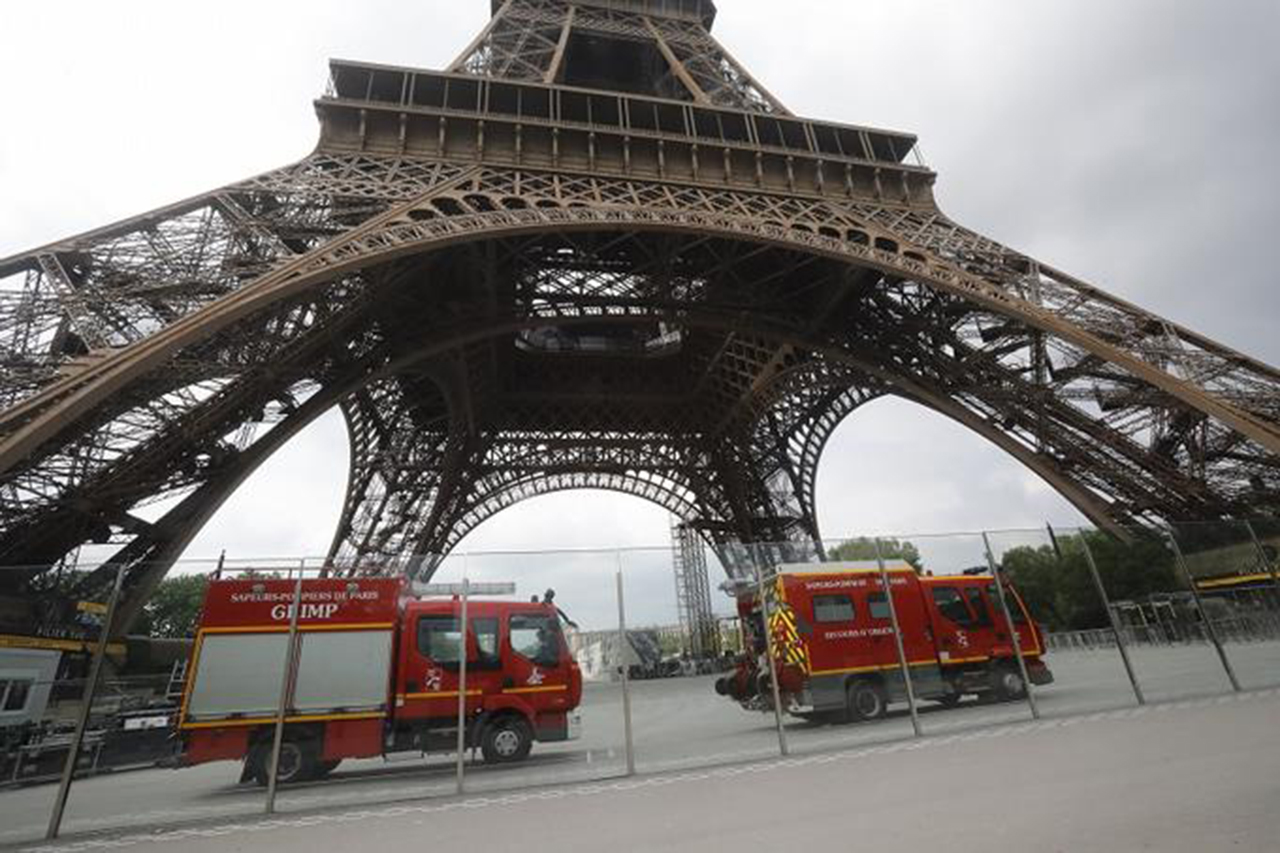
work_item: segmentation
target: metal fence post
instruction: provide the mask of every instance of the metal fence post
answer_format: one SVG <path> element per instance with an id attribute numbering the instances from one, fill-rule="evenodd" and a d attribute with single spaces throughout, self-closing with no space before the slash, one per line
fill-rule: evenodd
<path id="1" fill-rule="evenodd" d="M 1026 697 L 1033 719 L 1040 720 L 1040 714 L 1027 668 L 1019 634 L 1008 604 L 1000 571 L 996 565 L 988 534 L 984 531 L 982 535 L 988 564 L 993 577 L 999 605 L 1007 625 L 1023 682 Z M 1032 616 L 1028 613 L 1028 625 Z"/>
<path id="2" fill-rule="evenodd" d="M 468 615 L 469 581 L 466 568 L 466 558 L 464 555 L 464 577 L 462 583 L 460 614 L 460 638 L 457 722 L 458 727 L 456 767 L 457 781 L 457 794 L 462 795 L 465 791 L 466 720 L 467 688 L 468 634 Z"/>
<path id="3" fill-rule="evenodd" d="M 765 590 L 764 575 L 757 555 L 753 562 L 755 566 L 757 578 L 757 593 L 761 609 L 765 643 L 765 655 L 770 676 L 774 715 L 781 755 L 785 757 L 789 752 L 782 716 L 780 690 L 774 654 L 768 600 Z"/>
<path id="4" fill-rule="evenodd" d="M 76 726 L 63 769 L 58 790 L 46 835 L 46 839 L 54 839 L 58 836 L 75 770 L 83 744 L 85 733 L 91 714 L 92 704 L 106 653 L 125 574 L 125 567 L 118 566 L 101 631 L 96 645 L 89 676 L 82 695 L 82 704 L 77 717 Z"/>
<path id="5" fill-rule="evenodd" d="M 1104 606 L 1121 657 L 1137 701 L 1139 705 L 1145 705 L 1146 701 L 1128 651 L 1127 645 L 1122 635 L 1121 628 L 1113 610 L 1091 548 L 1087 542 L 1086 533 L 1082 528 L 1078 531 L 1084 555 L 1094 584 Z M 1046 525 L 1056 554 L 1061 562 L 1062 556 L 1056 535 L 1051 525 Z"/>
<path id="6" fill-rule="evenodd" d="M 616 554 L 617 567 L 616 574 L 616 596 L 618 611 L 619 671 L 621 679 L 624 731 L 624 748 L 627 776 L 636 775 L 635 763 L 632 715 L 629 687 L 629 675 L 626 650 L 629 646 L 626 626 L 622 554 L 619 550 Z"/>
<path id="7" fill-rule="evenodd" d="M 884 590 L 895 640 L 897 655 L 904 682 L 911 719 L 915 735 L 919 737 L 923 735 L 918 713 L 908 660 L 892 593 L 890 577 L 884 562 L 880 538 L 874 538 L 875 553 Z"/>
<path id="8" fill-rule="evenodd" d="M 274 814 L 278 782 L 278 765 L 282 747 L 286 716 L 289 698 L 292 691 L 297 655 L 297 642 L 298 626 L 305 560 L 300 563 L 293 593 L 287 642 L 271 751 L 268 767 L 268 782 L 265 807 L 265 814 Z"/>
<path id="9" fill-rule="evenodd" d="M 1205 609 L 1197 585 L 1190 571 L 1173 529 L 1166 529 L 1166 535 L 1174 551 L 1177 564 L 1191 592 L 1195 605 L 1218 655 L 1234 692 L 1240 692 L 1242 689 L 1211 618 Z"/>

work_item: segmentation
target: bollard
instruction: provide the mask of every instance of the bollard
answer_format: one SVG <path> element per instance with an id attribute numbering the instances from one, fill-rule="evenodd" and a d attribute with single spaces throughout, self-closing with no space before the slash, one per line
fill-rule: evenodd
<path id="1" fill-rule="evenodd" d="M 1110 625 L 1129 680 L 1139 706 L 1147 704 L 1129 654 L 1128 649 L 1122 635 L 1120 627 L 1113 610 L 1091 548 L 1088 544 L 1084 529 L 1078 530 L 1084 554 L 1093 582 L 1107 613 Z M 1061 553 L 1056 535 L 1052 527 L 1048 525 L 1048 531 L 1056 554 L 1061 562 Z"/>

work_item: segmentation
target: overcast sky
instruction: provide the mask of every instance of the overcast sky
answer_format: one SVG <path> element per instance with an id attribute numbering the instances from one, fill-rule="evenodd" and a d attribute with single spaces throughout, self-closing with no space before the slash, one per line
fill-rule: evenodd
<path id="1" fill-rule="evenodd" d="M 1280 297 L 1269 256 L 1280 224 L 1276 146 L 1280 121 L 1280 4 L 1273 0 L 1035 0 L 722 0 L 715 35 L 797 114 L 917 132 L 928 163 L 940 173 L 936 192 L 944 211 L 970 227 L 1273 364 L 1280 363 Z M 291 162 L 307 154 L 317 135 L 311 100 L 323 92 L 329 56 L 435 68 L 445 66 L 485 22 L 489 0 L 221 2 L 5 2 L 0 52 L 0 257 Z M 886 400 L 859 412 L 841 427 L 823 460 L 818 483 L 823 535 L 961 530 L 1079 522 L 1078 515 L 1039 480 L 965 430 L 908 404 Z M 328 546 L 344 487 L 347 454 L 341 419 L 328 415 L 276 456 L 234 497 L 191 547 L 192 557 L 322 554 Z M 666 513 L 629 497 L 576 493 L 538 499 L 502 513 L 466 540 L 466 550 L 666 544 Z"/>

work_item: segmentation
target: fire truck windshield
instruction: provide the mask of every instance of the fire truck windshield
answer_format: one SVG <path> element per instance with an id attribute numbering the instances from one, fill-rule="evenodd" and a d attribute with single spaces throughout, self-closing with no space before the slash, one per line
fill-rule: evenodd
<path id="1" fill-rule="evenodd" d="M 1026 617 L 1019 599 L 1011 594 L 1006 587 L 1006 601 L 1011 617 L 1015 623 L 1026 624 Z M 994 602 L 999 601 L 998 592 L 994 584 L 989 584 L 986 589 L 988 598 Z"/>
<path id="2" fill-rule="evenodd" d="M 512 614 L 509 627 L 512 648 L 518 653 L 539 665 L 553 667 L 560 663 L 560 632 L 557 618 L 548 615 L 536 614 Z"/>

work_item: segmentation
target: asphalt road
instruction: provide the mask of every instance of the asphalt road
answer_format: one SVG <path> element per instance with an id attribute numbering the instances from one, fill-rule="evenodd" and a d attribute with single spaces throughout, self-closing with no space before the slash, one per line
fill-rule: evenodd
<path id="1" fill-rule="evenodd" d="M 677 774 L 695 769 L 777 758 L 778 738 L 772 715 L 748 713 L 713 693 L 710 677 L 632 683 L 632 703 L 637 770 L 642 774 Z M 264 799 L 259 788 L 237 785 L 238 765 L 223 763 L 182 770 L 145 770 L 79 781 L 73 788 L 63 833 L 145 828 L 261 814 Z M 584 700 L 584 737 L 571 744 L 537 746 L 529 762 L 514 769 L 469 766 L 466 785 L 470 794 L 485 794 L 619 777 L 625 770 L 620 688 L 616 685 L 589 685 Z M 425 759 L 348 762 L 330 780 L 281 789 L 277 808 L 284 814 L 324 814 L 343 809 L 448 798 L 456 794 L 453 759 L 447 755 Z M 1071 652 L 1049 657 L 1057 682 L 1037 692 L 1047 721 L 1079 720 L 1082 714 L 1133 707 L 1134 698 L 1115 652 Z M 1224 694 L 1230 687 L 1211 646 L 1134 650 L 1135 663 L 1148 697 L 1157 702 Z M 888 719 L 869 725 L 816 725 L 789 719 L 784 730 L 792 756 L 826 757 L 853 749 L 900 745 L 912 734 L 906 710 L 896 710 Z M 1025 703 L 997 705 L 969 703 L 948 711 L 923 702 L 921 719 L 929 741 L 976 733 L 1009 731 L 1031 719 Z M 48 785 L 0 791 L 0 845 L 41 838 L 55 791 Z M 1233 645 L 1229 654 L 1246 689 L 1280 684 L 1280 643 Z"/>
<path id="2" fill-rule="evenodd" d="M 381 849 L 520 851 L 685 851 L 874 850 L 880 853 L 1042 851 L 1125 851 L 1274 853 L 1280 833 L 1280 779 L 1275 772 L 1279 741 L 1280 689 L 1010 725 L 801 757 L 613 781 L 360 809 L 330 809 L 269 820 L 222 821 L 173 831 L 64 842 L 37 848 L 48 853 L 76 853 L 99 849 L 209 853 L 234 850 L 270 850 L 279 853 Z"/>

